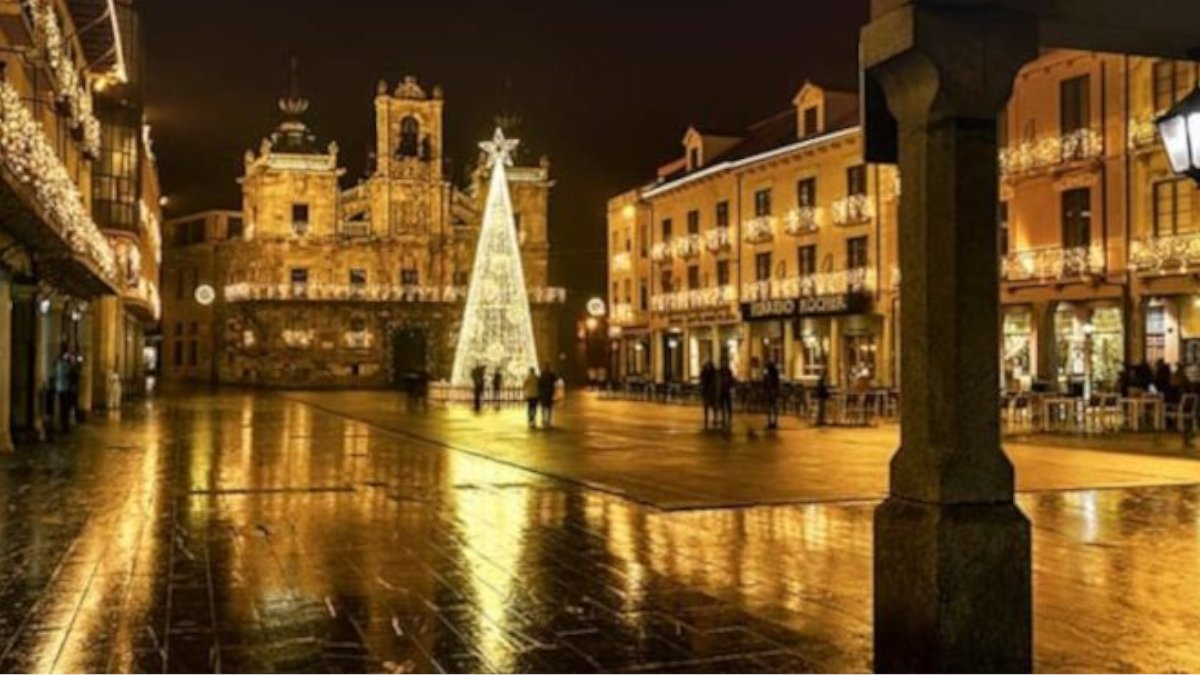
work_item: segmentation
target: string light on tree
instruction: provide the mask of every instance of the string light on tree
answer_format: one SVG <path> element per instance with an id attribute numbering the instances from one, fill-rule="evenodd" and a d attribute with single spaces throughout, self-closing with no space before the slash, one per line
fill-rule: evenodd
<path id="1" fill-rule="evenodd" d="M 451 384 L 465 386 L 471 384 L 472 369 L 483 365 L 490 373 L 500 369 L 509 381 L 519 381 L 529 369 L 537 366 L 536 348 L 506 170 L 512 163 L 511 155 L 520 141 L 505 138 L 501 129 L 497 128 L 491 141 L 481 142 L 480 146 L 487 154 L 491 175 L 466 303 L 455 356 Z"/>

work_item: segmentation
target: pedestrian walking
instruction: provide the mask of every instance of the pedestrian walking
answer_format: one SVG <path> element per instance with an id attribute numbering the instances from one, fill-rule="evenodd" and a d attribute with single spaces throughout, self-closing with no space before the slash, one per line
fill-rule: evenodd
<path id="1" fill-rule="evenodd" d="M 501 406 L 501 397 L 503 382 L 503 378 L 501 369 L 498 365 L 494 372 L 492 380 L 493 396 L 494 404 L 498 410 Z"/>
<path id="2" fill-rule="evenodd" d="M 52 413 L 52 419 L 63 432 L 69 431 L 70 427 L 69 409 L 70 389 L 70 370 L 72 357 L 65 343 L 61 348 L 60 357 L 55 361 L 53 379 L 54 403 L 55 407 Z"/>
<path id="3" fill-rule="evenodd" d="M 733 397 L 733 392 L 736 381 L 727 359 L 723 359 L 721 366 L 717 374 L 717 382 L 718 400 L 720 411 L 721 425 L 728 430 L 732 427 Z"/>
<path id="4" fill-rule="evenodd" d="M 779 368 L 773 360 L 768 362 L 764 370 L 763 384 L 768 429 L 778 429 L 779 409 L 782 384 Z"/>
<path id="5" fill-rule="evenodd" d="M 475 412 L 480 412 L 482 408 L 482 403 L 484 394 L 486 371 L 484 365 L 477 365 L 471 372 L 473 391 L 473 405 Z"/>
<path id="6" fill-rule="evenodd" d="M 535 368 L 530 367 L 528 373 L 524 379 L 522 386 L 522 391 L 527 407 L 528 426 L 535 429 L 539 400 L 539 379 L 538 374 Z"/>
<path id="7" fill-rule="evenodd" d="M 79 402 L 80 396 L 81 368 L 79 355 L 71 354 L 69 363 L 68 380 L 67 416 L 71 423 L 76 424 L 80 422 Z"/>
<path id="8" fill-rule="evenodd" d="M 700 377 L 700 391 L 704 412 L 704 429 L 710 429 L 710 414 L 712 423 L 716 423 L 718 418 L 717 403 L 717 370 L 711 360 L 707 360 L 701 370 Z"/>
<path id="9" fill-rule="evenodd" d="M 542 426 L 548 429 L 552 426 L 553 409 L 555 401 L 555 396 L 558 377 L 553 371 L 549 363 L 546 363 L 539 378 L 538 396 L 542 414 Z"/>
<path id="10" fill-rule="evenodd" d="M 827 403 L 830 397 L 830 393 L 827 381 L 826 375 L 823 371 L 819 377 L 816 388 L 817 410 L 816 426 L 825 426 L 826 409 Z"/>

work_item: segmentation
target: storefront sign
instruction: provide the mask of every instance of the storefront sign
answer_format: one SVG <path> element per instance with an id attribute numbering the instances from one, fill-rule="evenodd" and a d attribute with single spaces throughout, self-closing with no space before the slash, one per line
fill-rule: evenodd
<path id="1" fill-rule="evenodd" d="M 860 294 L 840 294 L 816 296 L 794 299 L 769 300 L 751 303 L 743 303 L 741 307 L 743 321 L 753 321 L 783 320 L 799 317 L 836 315 L 861 313 L 867 309 L 868 297 Z"/>

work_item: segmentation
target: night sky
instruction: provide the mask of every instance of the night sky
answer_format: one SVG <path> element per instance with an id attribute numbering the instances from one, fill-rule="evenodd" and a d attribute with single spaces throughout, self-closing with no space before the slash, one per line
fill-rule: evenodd
<path id="1" fill-rule="evenodd" d="M 517 114 L 523 122 L 518 131 L 530 163 L 543 154 L 550 156 L 557 181 L 551 204 L 552 282 L 567 287 L 577 302 L 604 289 L 605 200 L 652 177 L 656 166 L 681 155 L 680 139 L 689 123 L 739 128 L 786 107 L 805 78 L 854 84 L 858 28 L 867 18 L 867 0 L 637 2 L 397 0 L 141 0 L 147 55 L 147 100 L 170 217 L 208 208 L 240 208 L 239 177 L 245 149 L 255 148 L 281 118 L 275 102 L 286 89 L 289 55 L 299 57 L 303 93 L 313 102 L 306 120 L 322 139 L 338 141 L 348 186 L 361 176 L 374 136 L 372 101 L 379 78 L 393 85 L 405 74 L 416 75 L 427 90 L 440 83 L 445 91 L 446 148 L 459 174 L 476 159 L 475 143 L 488 137 L 497 113 Z"/>

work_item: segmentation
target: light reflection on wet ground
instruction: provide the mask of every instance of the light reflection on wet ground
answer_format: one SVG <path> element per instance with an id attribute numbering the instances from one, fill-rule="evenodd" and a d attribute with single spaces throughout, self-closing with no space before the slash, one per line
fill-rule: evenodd
<path id="1" fill-rule="evenodd" d="M 0 638 L 3 671 L 358 671 L 867 670 L 870 665 L 870 502 L 664 512 L 579 486 L 391 434 L 275 396 L 227 393 L 160 399 L 151 410 L 88 426 L 61 445 L 30 449 L 0 460 Z M 1020 499 L 1034 523 L 1037 662 L 1041 670 L 1200 670 L 1200 527 L 1200 487 L 1180 486 L 1036 493 Z"/>

